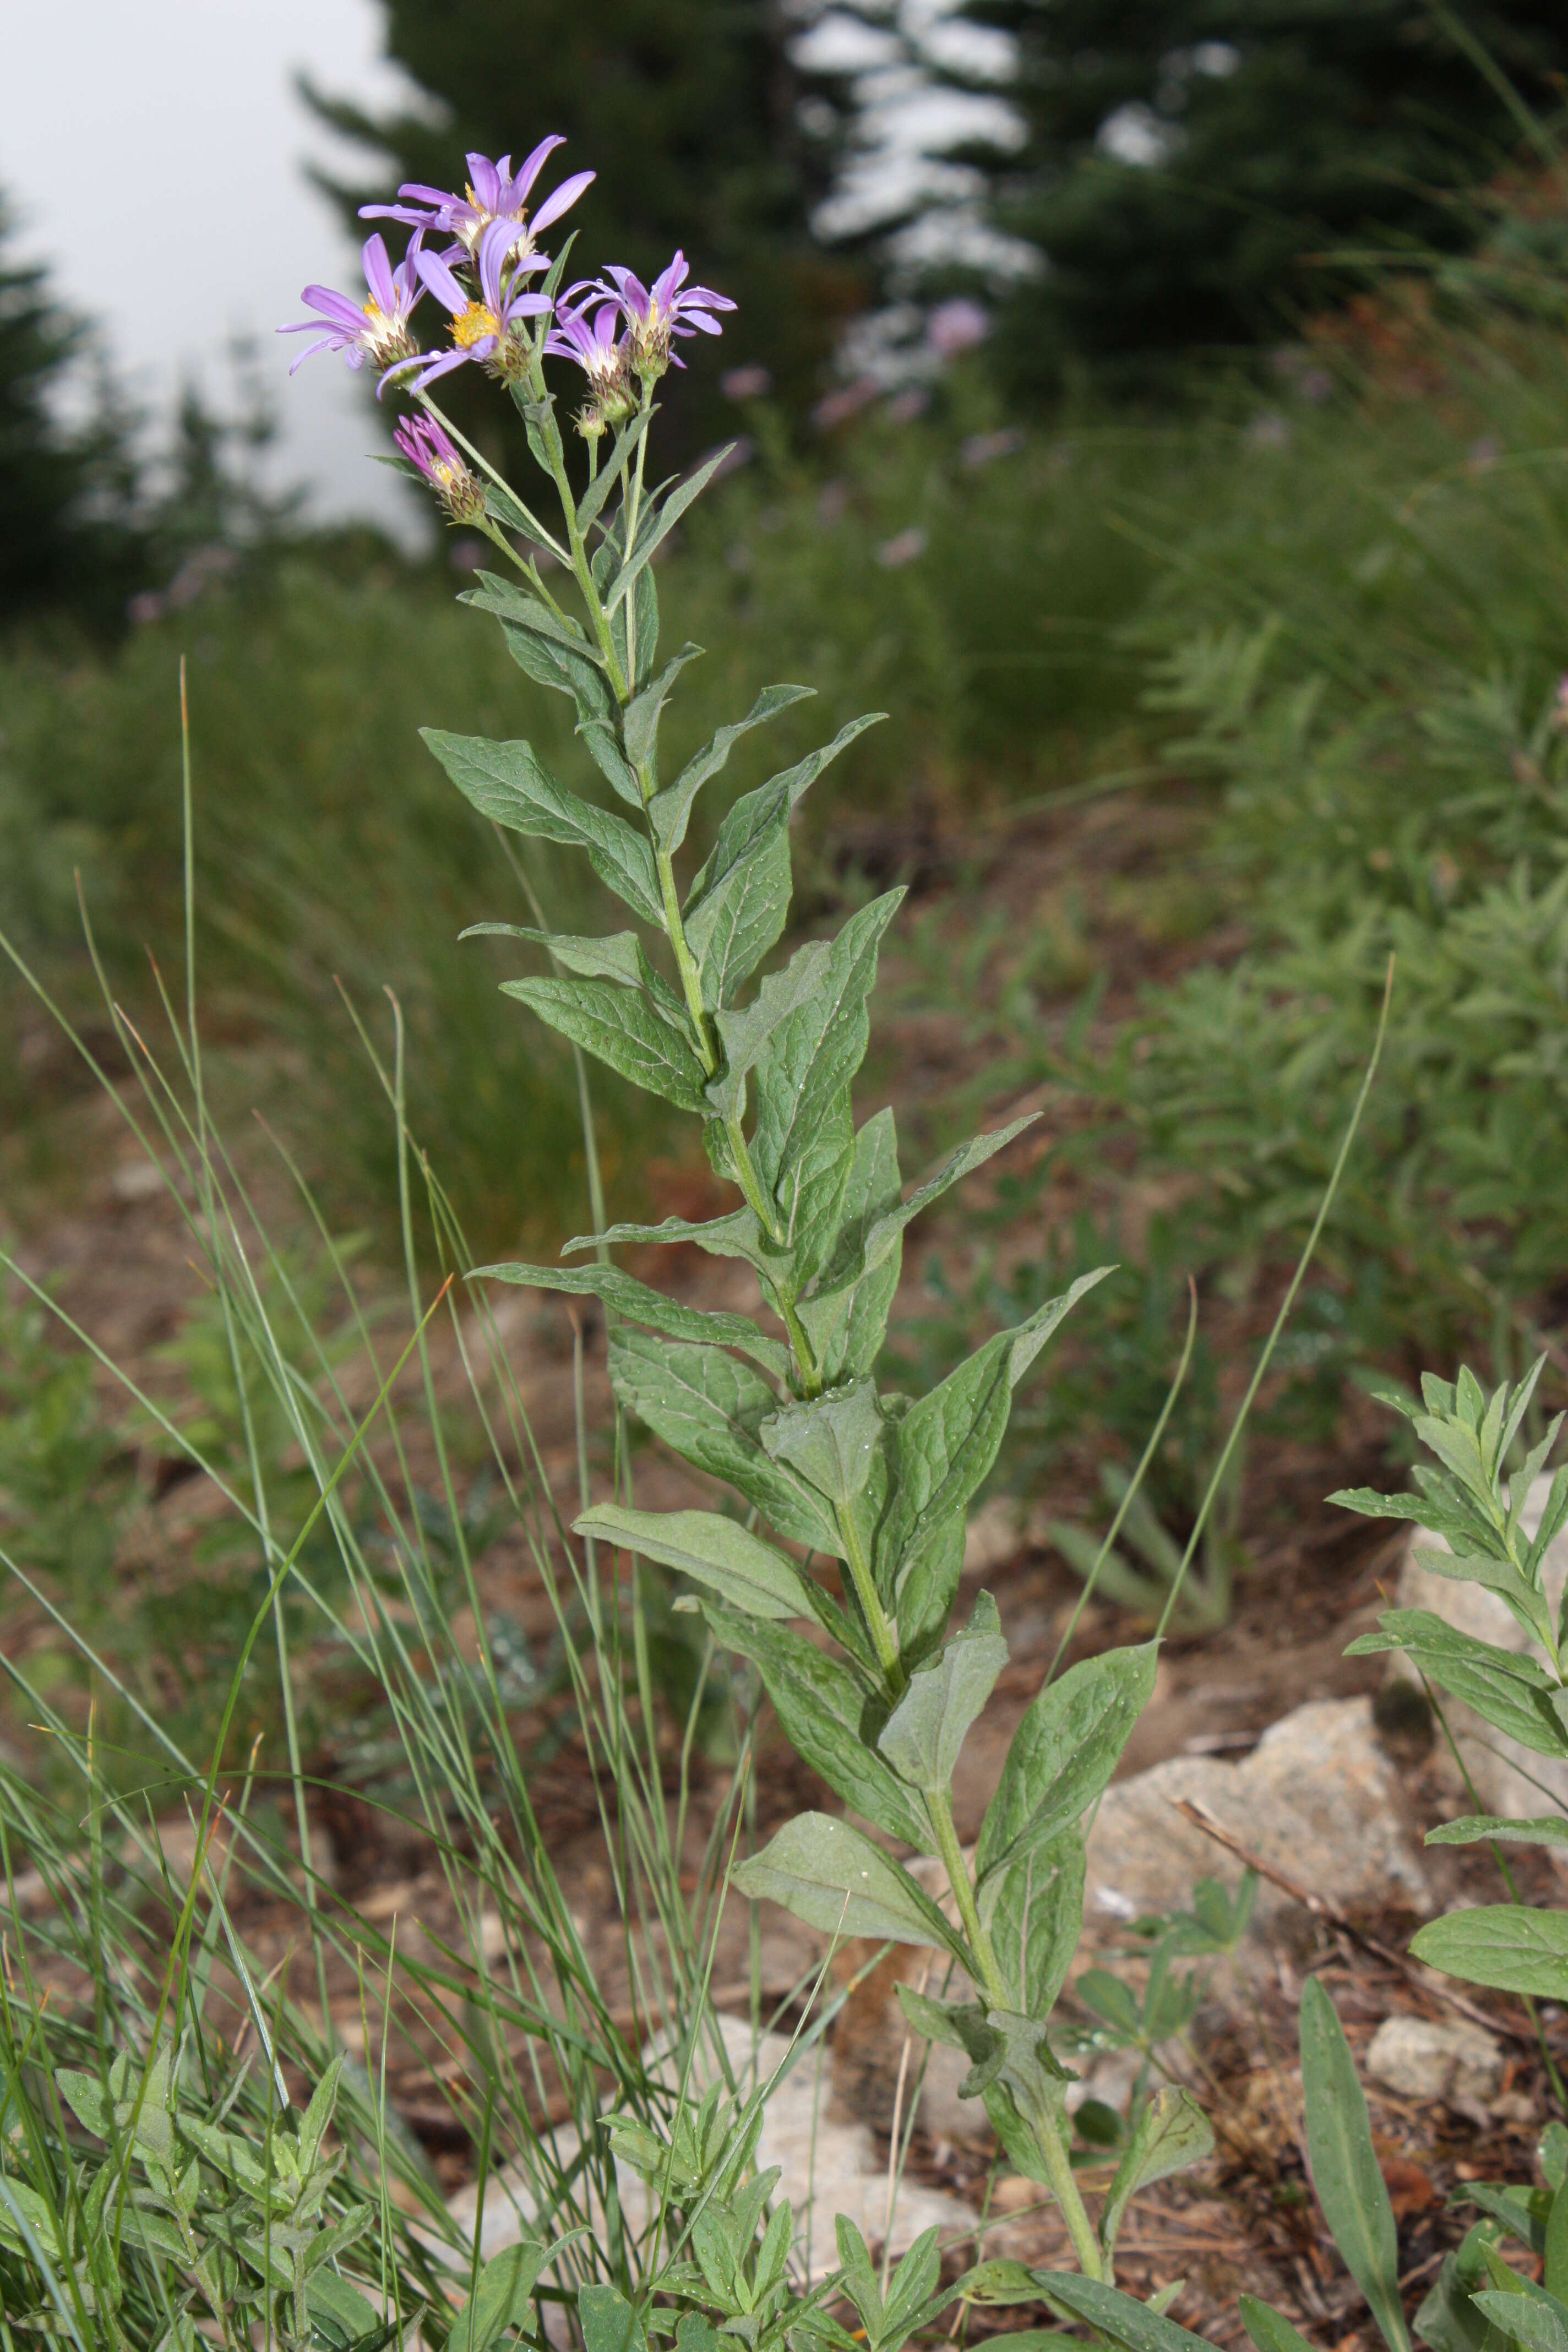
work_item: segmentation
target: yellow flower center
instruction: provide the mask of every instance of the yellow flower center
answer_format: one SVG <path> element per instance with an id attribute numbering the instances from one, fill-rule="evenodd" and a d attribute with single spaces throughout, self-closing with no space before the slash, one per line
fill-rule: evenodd
<path id="1" fill-rule="evenodd" d="M 454 321 L 452 331 L 453 342 L 460 349 L 470 349 L 483 338 L 498 336 L 500 331 L 499 323 L 493 311 L 482 304 L 474 301 Z"/>

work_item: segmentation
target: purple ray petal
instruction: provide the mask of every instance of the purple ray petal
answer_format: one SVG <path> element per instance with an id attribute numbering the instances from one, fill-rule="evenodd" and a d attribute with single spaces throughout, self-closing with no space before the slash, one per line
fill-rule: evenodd
<path id="1" fill-rule="evenodd" d="M 301 299 L 309 306 L 357 337 L 365 324 L 363 307 L 335 289 L 312 285 L 304 289 Z"/>
<path id="2" fill-rule="evenodd" d="M 513 177 L 511 194 L 513 205 L 520 204 L 525 200 L 546 159 L 554 149 L 566 142 L 562 135 L 552 134 L 543 139 L 524 160 Z"/>
<path id="3" fill-rule="evenodd" d="M 365 242 L 362 256 L 366 281 L 374 299 L 384 314 L 392 315 L 397 307 L 397 292 L 393 278 L 391 265 L 384 240 L 380 234 L 374 234 Z"/>
<path id="4" fill-rule="evenodd" d="M 289 372 L 291 378 L 304 361 L 318 352 L 334 347 L 334 338 L 323 337 L 300 353 L 290 366 Z M 299 331 L 298 328 L 281 328 L 277 331 L 282 332 Z"/>
<path id="5" fill-rule="evenodd" d="M 416 259 L 416 266 L 421 279 L 455 318 L 462 315 L 469 306 L 469 298 L 444 260 L 434 255 L 421 251 Z"/>
<path id="6" fill-rule="evenodd" d="M 574 204 L 596 175 L 593 171 L 584 171 L 562 182 L 542 203 L 531 218 L 531 226 L 533 233 L 537 235 L 557 219 Z"/>
<path id="7" fill-rule="evenodd" d="M 468 153 L 466 158 L 469 183 L 479 204 L 484 210 L 494 213 L 499 207 L 506 159 L 500 166 L 480 153 Z"/>

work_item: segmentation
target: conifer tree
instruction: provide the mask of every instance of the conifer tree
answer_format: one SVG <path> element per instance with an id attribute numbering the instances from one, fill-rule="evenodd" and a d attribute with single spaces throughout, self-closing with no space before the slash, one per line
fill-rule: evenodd
<path id="1" fill-rule="evenodd" d="M 1473 238 L 1484 218 L 1461 199 L 1519 147 L 1522 127 L 1504 79 L 1531 109 L 1550 113 L 1561 106 L 1568 68 L 1568 11 L 1554 0 L 968 0 L 967 15 L 1014 37 L 1019 67 L 1013 95 L 1027 124 L 1027 147 L 992 169 L 996 220 L 1047 257 L 1043 277 L 1018 293 L 1002 350 L 1019 386 L 1051 387 L 1075 355 L 1113 380 L 1145 384 L 1172 354 L 1276 337 L 1358 281 L 1323 257 L 1350 247 L 1456 249 Z"/>

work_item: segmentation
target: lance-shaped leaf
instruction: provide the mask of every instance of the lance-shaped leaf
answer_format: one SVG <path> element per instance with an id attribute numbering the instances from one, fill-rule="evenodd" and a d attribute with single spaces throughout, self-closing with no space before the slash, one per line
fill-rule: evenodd
<path id="1" fill-rule="evenodd" d="M 458 939 L 485 936 L 515 938 L 545 950 L 563 969 L 584 977 L 605 978 L 646 992 L 661 1013 L 677 1025 L 684 1026 L 686 1016 L 682 1000 L 651 963 L 638 937 L 631 931 L 595 936 L 556 935 L 531 927 L 488 920 L 467 927 Z"/>
<path id="2" fill-rule="evenodd" d="M 651 926 L 663 930 L 664 918 L 651 848 L 626 820 L 567 791 L 546 771 L 527 741 L 497 742 L 426 729 L 422 736 L 453 782 L 480 814 L 516 833 L 585 848 L 595 868 L 607 886 Z"/>
<path id="3" fill-rule="evenodd" d="M 793 808 L 826 765 L 883 713 L 851 721 L 830 743 L 736 802 L 721 823 L 713 849 L 691 885 L 686 909 L 687 937 L 700 967 L 704 1003 L 712 1010 L 731 1003 L 742 984 L 783 933 L 792 889 L 789 820 Z"/>
<path id="4" fill-rule="evenodd" d="M 936 1174 L 917 1188 L 909 1199 L 869 1223 L 864 1235 L 861 1264 L 868 1272 L 880 1265 L 897 1246 L 904 1228 L 949 1189 L 998 1153 L 1038 1118 L 1038 1113 L 1029 1113 L 1001 1129 L 974 1139 L 959 1150 Z"/>
<path id="5" fill-rule="evenodd" d="M 1456 1911 L 1429 1923 L 1419 1931 L 1410 1947 L 1413 1956 L 1428 1965 L 1471 1982 L 1511 1992 L 1554 2000 L 1568 1999 L 1568 1914 L 1510 1904 Z"/>
<path id="6" fill-rule="evenodd" d="M 1541 2287 L 1522 2278 L 1504 2291 L 1494 2286 L 1478 2291 L 1470 2298 L 1475 2307 L 1510 2340 L 1523 2347 L 1525 2352 L 1568 2352 L 1568 2308 Z"/>
<path id="7" fill-rule="evenodd" d="M 1087 1856 L 1082 1837 L 1074 1829 L 994 1871 L 980 1889 L 980 1912 L 1016 2007 L 1041 2021 L 1048 2017 L 1064 1985 L 1081 1937 Z"/>
<path id="8" fill-rule="evenodd" d="M 660 1293 L 618 1267 L 596 1265 L 582 1268 L 536 1265 L 510 1261 L 475 1268 L 468 1280 L 495 1279 L 521 1286 L 597 1297 L 616 1313 L 674 1339 L 740 1349 L 781 1379 L 788 1377 L 793 1360 L 785 1345 L 767 1338 L 751 1319 L 741 1315 L 697 1308 Z"/>
<path id="9" fill-rule="evenodd" d="M 910 1786 L 932 1796 L 947 1790 L 967 1731 L 983 1710 L 1009 1654 L 994 1598 L 984 1592 L 978 1598 L 968 1627 L 948 1643 L 934 1664 L 914 1673 L 879 1738 L 878 1746 L 896 1771 Z"/>
<path id="10" fill-rule="evenodd" d="M 1238 2313 L 1257 2352 L 1313 2352 L 1313 2348 L 1290 2322 L 1270 2306 L 1249 2295 L 1243 2294 L 1238 2297 Z M 1433 2352 L 1444 2352 L 1444 2347 L 1435 2345 Z"/>
<path id="11" fill-rule="evenodd" d="M 735 445 L 725 445 L 661 501 L 650 499 L 630 552 L 606 600 L 606 611 L 613 616 L 625 602 L 627 592 L 679 518 L 699 497 Z"/>
<path id="12" fill-rule="evenodd" d="M 1300 2002 L 1300 2052 L 1308 2154 L 1313 2186 L 1334 2242 L 1393 2352 L 1409 2352 L 1400 2294 L 1397 2233 L 1388 2193 L 1373 2147 L 1366 2104 L 1344 2033 L 1329 1996 L 1317 1978 L 1308 1978 Z"/>
<path id="13" fill-rule="evenodd" d="M 1556 1685 L 1535 1659 L 1481 1641 L 1451 1626 L 1432 1612 L 1396 1609 L 1380 1614 L 1380 1633 L 1363 1636 L 1347 1646 L 1346 1655 L 1366 1655 L 1398 1650 L 1407 1655 L 1424 1675 L 1475 1708 L 1488 1722 L 1539 1753 L 1555 1757 L 1568 1753 L 1568 1738 L 1551 1709 L 1550 1696 Z"/>
<path id="14" fill-rule="evenodd" d="M 536 2241 L 523 2240 L 493 2256 L 481 2269 L 472 2297 L 454 2315 L 447 2339 L 447 2352 L 489 2352 L 489 2347 L 507 2330 L 527 2327 L 532 2316 L 531 2301 L 534 2287 L 552 2251 Z"/>
<path id="15" fill-rule="evenodd" d="M 657 794 L 649 805 L 649 817 L 661 845 L 672 854 L 683 844 L 696 794 L 703 785 L 724 768 L 735 742 L 795 703 L 811 697 L 816 689 L 794 685 L 775 685 L 761 690 L 746 718 L 719 728 L 705 747 L 696 754 L 669 786 Z"/>
<path id="16" fill-rule="evenodd" d="M 598 472 L 577 502 L 577 517 L 580 530 L 585 535 L 598 516 L 651 422 L 652 411 L 641 408 L 620 430 L 608 457 L 600 465 Z"/>
<path id="17" fill-rule="evenodd" d="M 626 756 L 635 769 L 647 768 L 651 775 L 656 775 L 658 732 L 662 711 L 676 681 L 682 669 L 702 654 L 703 649 L 689 641 L 665 667 L 657 678 L 633 698 L 624 711 L 623 728 Z"/>
<path id="18" fill-rule="evenodd" d="M 1481 1842 L 1500 1841 L 1568 1846 L 1568 1820 L 1560 1815 L 1520 1819 L 1472 1814 L 1436 1827 L 1426 1833 L 1426 1844 L 1468 1844 Z"/>
<path id="19" fill-rule="evenodd" d="M 753 1002 L 742 1009 L 719 1010 L 714 1023 L 724 1051 L 725 1066 L 721 1075 L 710 1083 L 709 1098 L 720 1117 L 740 1116 L 744 1107 L 747 1078 L 773 1033 L 822 983 L 830 951 L 826 942 L 811 942 L 798 950 L 783 971 L 765 977 Z"/>
<path id="20" fill-rule="evenodd" d="M 788 1403 L 760 1424 L 757 1435 L 772 1460 L 789 1465 L 833 1506 L 847 1508 L 864 1492 L 883 1439 L 885 1428 L 873 1382 L 862 1379 L 808 1401 Z"/>
<path id="21" fill-rule="evenodd" d="M 795 1751 L 835 1791 L 875 1826 L 922 1851 L 933 1851 L 932 1832 L 922 1808 L 878 1754 L 868 1735 L 876 1717 L 864 1683 L 812 1643 L 774 1624 L 740 1617 L 710 1603 L 703 1611 L 718 1642 L 756 1664 L 779 1720 Z"/>
<path id="22" fill-rule="evenodd" d="M 705 1073 L 685 1034 L 631 990 L 610 982 L 550 977 L 504 982 L 501 992 L 529 1005 L 548 1024 L 639 1086 L 686 1110 L 703 1110 Z"/>
<path id="23" fill-rule="evenodd" d="M 1110 1270 L 1100 1269 L 1075 1281 L 1066 1295 L 1046 1304 L 1022 1326 L 994 1337 L 910 1409 L 899 1426 L 895 1454 L 895 1492 L 879 1538 L 876 1565 L 879 1588 L 902 1607 L 902 1591 L 931 1543 L 963 1510 L 995 1461 L 1010 1412 L 1012 1390 L 1073 1305 Z"/>
<path id="24" fill-rule="evenodd" d="M 761 1180 L 784 1210 L 786 1227 L 800 1188 L 823 1171 L 820 1134 L 828 1113 L 837 1108 L 865 1053 L 868 1036 L 868 996 L 874 982 L 879 941 L 906 894 L 900 888 L 874 901 L 852 917 L 832 943 L 820 984 L 771 1034 L 757 1066 L 757 1113 L 752 1152 Z M 842 1154 L 842 1139 L 833 1139 L 833 1156 Z"/>
<path id="25" fill-rule="evenodd" d="M 914 1879 L 864 1834 L 843 1821 L 810 1811 L 787 1823 L 762 1853 L 737 1866 L 732 1882 L 747 1899 L 771 1899 L 819 1930 L 931 1947 L 949 1953 L 963 1968 L 971 1965 L 962 1939 Z"/>
<path id="26" fill-rule="evenodd" d="M 1103 2282 L 1079 2274 L 1042 2271 L 1033 2273 L 1041 2298 L 1067 2317 L 1086 2325 L 1126 2352 L 1215 2352 L 1213 2346 L 1135 2298 Z"/>
<path id="27" fill-rule="evenodd" d="M 797 1312 L 811 1341 L 821 1377 L 831 1383 L 845 1374 L 870 1373 L 882 1344 L 900 1276 L 902 1248 L 897 1236 L 880 1265 L 870 1274 L 862 1273 L 858 1240 L 867 1225 L 898 1203 L 900 1185 L 894 1114 L 889 1105 L 858 1131 L 839 1203 L 840 1240 L 814 1295 L 800 1303 Z"/>
<path id="28" fill-rule="evenodd" d="M 755 1434 L 762 1421 L 776 1410 L 777 1397 L 757 1371 L 719 1349 L 670 1344 L 619 1326 L 609 1334 L 609 1369 L 617 1400 L 683 1457 L 737 1487 L 782 1535 L 813 1548 L 834 1553 L 838 1538 L 820 1497 L 786 1465 L 773 1462 Z"/>
<path id="29" fill-rule="evenodd" d="M 1075 1829 L 1106 1786 L 1140 1713 L 1152 1692 L 1158 1645 L 1152 1643 L 1082 1661 L 1038 1694 L 1020 1722 L 981 1831 L 976 1852 L 976 1872 L 983 1884 L 997 1870 L 1048 1844 L 1066 1831 Z"/>
<path id="30" fill-rule="evenodd" d="M 614 717 L 592 713 L 580 717 L 576 731 L 600 771 L 621 798 L 640 813 L 645 803 L 637 774 L 626 761 L 622 747 L 619 730 Z"/>
<path id="31" fill-rule="evenodd" d="M 761 1267 L 764 1263 L 757 1221 L 750 1208 L 742 1208 L 713 1220 L 697 1223 L 673 1216 L 654 1226 L 621 1222 L 600 1234 L 574 1237 L 563 1245 L 563 1256 L 604 1245 L 629 1244 L 695 1245 L 709 1255 L 736 1258 Z"/>
<path id="32" fill-rule="evenodd" d="M 722 1515 L 689 1510 L 658 1513 L 600 1505 L 581 1515 L 574 1523 L 575 1533 L 617 1545 L 692 1578 L 742 1612 L 772 1620 L 802 1617 L 814 1613 L 805 1580 L 795 1564 L 772 1546 Z"/>
<path id="33" fill-rule="evenodd" d="M 1166 2084 L 1158 2088 L 1140 2120 L 1114 2176 L 1100 2221 L 1100 2241 L 1108 2255 L 1113 2249 L 1129 2202 L 1142 2189 L 1204 2160 L 1214 2151 L 1214 2135 L 1205 2114 L 1187 2091 Z"/>

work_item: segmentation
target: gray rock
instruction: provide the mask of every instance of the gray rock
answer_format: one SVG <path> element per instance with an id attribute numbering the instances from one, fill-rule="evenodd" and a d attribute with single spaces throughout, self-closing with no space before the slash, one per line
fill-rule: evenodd
<path id="1" fill-rule="evenodd" d="M 1536 1754 L 1489 1726 L 1470 1708 L 1446 1694 L 1439 1696 L 1444 1717 L 1459 1749 L 1483 1810 L 1502 1816 L 1537 1816 L 1549 1808 L 1542 1795 L 1568 1807 L 1568 1762 Z M 1399 1607 L 1428 1610 L 1461 1631 L 1507 1650 L 1541 1654 L 1499 1596 L 1481 1586 L 1455 1580 L 1420 1564 L 1418 1551 L 1450 1551 L 1447 1538 L 1415 1527 L 1408 1540 L 1396 1592 Z M 1542 1564 L 1543 1586 L 1553 1611 L 1560 1609 L 1568 1568 L 1567 1530 L 1550 1546 Z M 1552 1481 L 1545 1474 L 1532 1484 L 1521 1519 L 1530 1534 L 1539 1527 Z M 1396 1654 L 1391 1661 L 1390 1674 L 1417 1680 L 1408 1662 Z M 1549 1848 L 1559 1869 L 1568 1871 L 1568 1852 Z"/>
<path id="2" fill-rule="evenodd" d="M 1394 2015 L 1384 2020 L 1368 2047 L 1364 2065 L 1372 2079 L 1402 2097 L 1442 2102 L 1482 2122 L 1500 2085 L 1503 2060 L 1500 2043 L 1482 2028 L 1463 2021 L 1436 2021 L 1408 2015 Z"/>
<path id="3" fill-rule="evenodd" d="M 1138 1916 L 1186 1907 L 1195 1881 L 1206 1875 L 1234 1885 L 1242 1865 L 1175 1809 L 1176 1800 L 1195 1801 L 1253 1852 L 1305 1888 L 1342 1906 L 1396 1905 L 1427 1912 L 1432 1895 L 1405 1812 L 1399 1782 L 1373 1733 L 1370 1700 L 1309 1703 L 1270 1727 L 1254 1751 L 1238 1764 L 1198 1756 L 1173 1759 L 1108 1789 L 1089 1835 L 1086 1940 L 1102 1943 Z M 1289 1906 L 1289 1897 L 1265 1879 L 1260 1885 L 1255 1918 L 1266 1923 Z"/>

